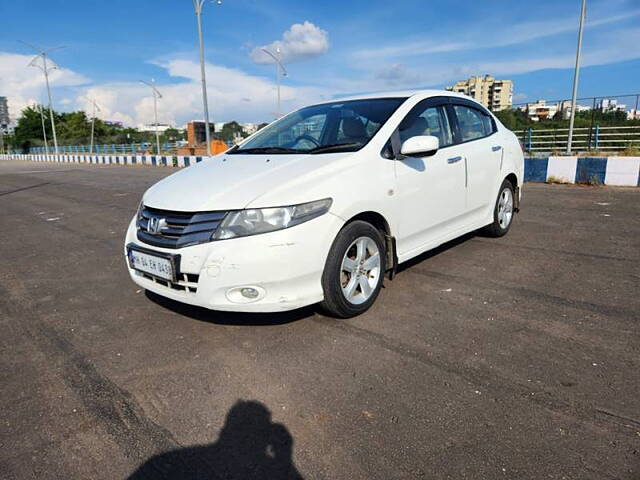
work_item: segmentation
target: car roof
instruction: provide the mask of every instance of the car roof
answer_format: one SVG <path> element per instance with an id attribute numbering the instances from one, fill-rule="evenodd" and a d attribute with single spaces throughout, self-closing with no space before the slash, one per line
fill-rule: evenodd
<path id="1" fill-rule="evenodd" d="M 401 91 L 381 92 L 353 95 L 342 97 L 337 97 L 332 99 L 317 103 L 318 105 L 322 104 L 346 101 L 371 99 L 390 98 L 403 98 L 407 99 L 411 97 L 420 97 L 420 99 L 436 96 L 448 96 L 468 99 L 472 99 L 465 95 L 447 90 L 429 89 L 424 90 L 411 90 Z"/>

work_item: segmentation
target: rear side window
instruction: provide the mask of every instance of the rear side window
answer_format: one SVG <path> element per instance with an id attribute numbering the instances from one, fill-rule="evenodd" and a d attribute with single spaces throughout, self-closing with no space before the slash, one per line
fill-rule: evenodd
<path id="1" fill-rule="evenodd" d="M 461 141 L 465 142 L 485 137 L 494 133 L 494 128 L 492 120 L 489 116 L 477 109 L 461 105 L 452 105 L 455 112 L 460 132 Z"/>

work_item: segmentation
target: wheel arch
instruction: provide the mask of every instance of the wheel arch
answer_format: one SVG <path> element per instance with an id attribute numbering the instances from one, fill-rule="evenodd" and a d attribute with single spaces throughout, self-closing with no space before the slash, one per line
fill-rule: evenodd
<path id="1" fill-rule="evenodd" d="M 354 221 L 360 220 L 369 223 L 379 230 L 385 239 L 386 262 L 387 270 L 385 271 L 389 272 L 389 279 L 393 279 L 398 266 L 398 262 L 396 242 L 395 238 L 392 233 L 389 223 L 385 217 L 378 212 L 372 211 L 365 211 L 354 215 L 345 222 L 346 225 Z"/>
<path id="2" fill-rule="evenodd" d="M 348 219 L 345 223 L 345 225 L 357 220 L 365 221 L 371 224 L 375 227 L 382 233 L 386 235 L 391 235 L 392 233 L 388 222 L 384 216 L 377 212 L 373 211 L 366 211 L 357 214 Z"/>

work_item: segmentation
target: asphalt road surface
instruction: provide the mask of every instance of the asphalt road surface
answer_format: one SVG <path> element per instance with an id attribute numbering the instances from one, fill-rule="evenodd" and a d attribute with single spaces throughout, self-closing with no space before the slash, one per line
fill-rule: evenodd
<path id="1" fill-rule="evenodd" d="M 227 314 L 187 307 L 143 292 L 128 279 L 122 251 L 123 234 L 145 188 L 175 170 L 166 168 L 47 164 L 2 161 L 0 173 L 0 479 L 230 478 L 381 479 L 640 479 L 640 189 L 526 184 L 522 207 L 508 236 L 498 240 L 469 235 L 413 261 L 386 285 L 372 311 L 350 321 L 327 318 L 310 309 L 279 315 Z"/>

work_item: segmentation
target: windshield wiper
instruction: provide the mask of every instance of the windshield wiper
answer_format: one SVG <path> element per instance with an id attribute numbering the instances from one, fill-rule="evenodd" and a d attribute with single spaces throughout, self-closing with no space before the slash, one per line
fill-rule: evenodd
<path id="1" fill-rule="evenodd" d="M 239 148 L 233 151 L 227 152 L 233 154 L 275 154 L 298 153 L 304 153 L 301 150 L 283 147 L 270 146 L 268 147 L 243 148 Z"/>
<path id="2" fill-rule="evenodd" d="M 319 146 L 307 151 L 306 153 L 312 154 L 332 152 L 348 151 L 356 147 L 362 147 L 363 143 L 351 142 L 349 143 L 342 143 L 326 145 Z"/>

